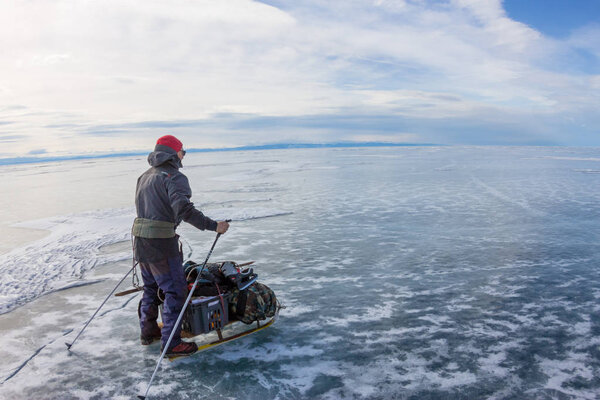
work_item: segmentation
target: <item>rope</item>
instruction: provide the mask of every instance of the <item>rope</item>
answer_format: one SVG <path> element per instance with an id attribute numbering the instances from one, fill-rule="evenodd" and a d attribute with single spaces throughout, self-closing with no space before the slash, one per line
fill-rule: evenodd
<path id="1" fill-rule="evenodd" d="M 196 270 L 198 266 L 197 264 L 194 264 L 195 268 L 191 268 L 190 271 L 186 277 L 186 282 L 189 281 L 194 270 Z"/>
<path id="2" fill-rule="evenodd" d="M 132 279 L 132 285 L 137 289 L 141 289 L 140 285 L 139 278 L 137 274 L 137 270 L 136 268 L 139 264 L 139 263 L 135 258 L 135 245 L 134 236 L 132 235 L 129 237 L 131 238 L 132 252 L 132 268 L 133 272 Z"/>
<path id="3" fill-rule="evenodd" d="M 222 309 L 223 316 L 225 313 L 225 309 L 224 300 L 218 284 L 215 281 L 215 285 L 217 289 L 220 298 Z"/>

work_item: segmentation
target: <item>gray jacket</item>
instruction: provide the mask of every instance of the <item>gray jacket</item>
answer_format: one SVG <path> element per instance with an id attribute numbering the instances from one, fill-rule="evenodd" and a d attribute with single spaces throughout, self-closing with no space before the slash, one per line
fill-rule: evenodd
<path id="1" fill-rule="evenodd" d="M 135 199 L 137 217 L 157 221 L 171 222 L 176 227 L 183 221 L 187 222 L 199 229 L 217 231 L 217 222 L 205 216 L 202 212 L 195 208 L 191 200 L 192 192 L 187 177 L 178 170 L 182 167 L 181 161 L 174 150 L 167 146 L 157 145 L 154 152 L 149 154 L 148 161 L 151 167 L 138 178 Z M 143 262 L 145 258 L 158 259 L 162 252 L 165 257 L 173 255 L 173 249 L 177 247 L 177 237 L 165 239 L 148 239 L 136 237 L 135 249 L 136 259 Z"/>

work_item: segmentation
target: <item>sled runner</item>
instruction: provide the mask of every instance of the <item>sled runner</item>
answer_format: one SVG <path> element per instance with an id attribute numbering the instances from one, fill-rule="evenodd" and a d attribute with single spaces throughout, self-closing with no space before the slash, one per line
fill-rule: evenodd
<path id="1" fill-rule="evenodd" d="M 215 347 L 225 343 L 240 339 L 267 328 L 274 324 L 278 316 L 277 314 L 265 322 L 256 321 L 256 325 L 254 327 L 238 333 L 231 333 L 230 335 L 224 336 L 221 330 L 217 331 L 220 339 L 203 344 L 196 342 L 198 345 L 198 350 L 195 354 Z M 182 331 L 182 338 L 200 338 L 207 334 L 204 334 L 193 336 L 190 332 Z M 189 356 L 176 356 L 172 357 L 167 357 L 169 361 L 173 361 L 179 358 Z M 232 321 L 226 326 L 230 326 L 240 321 Z"/>

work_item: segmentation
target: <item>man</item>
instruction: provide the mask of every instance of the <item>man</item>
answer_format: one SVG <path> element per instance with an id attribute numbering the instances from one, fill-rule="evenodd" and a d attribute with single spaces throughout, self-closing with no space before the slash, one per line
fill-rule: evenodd
<path id="1" fill-rule="evenodd" d="M 154 151 L 147 156 L 151 168 L 138 178 L 135 199 L 137 214 L 132 231 L 134 238 L 134 256 L 139 263 L 144 284 L 144 290 L 139 310 L 142 345 L 148 345 L 157 340 L 161 339 L 163 350 L 172 331 L 176 330 L 166 356 L 190 355 L 197 351 L 197 344 L 182 342 L 180 334 L 182 326 L 174 326 L 188 293 L 188 289 L 182 266 L 183 258 L 175 229 L 183 220 L 201 230 L 209 230 L 224 234 L 228 229 L 229 223 L 214 221 L 195 208 L 190 200 L 192 193 L 187 177 L 179 171 L 185 154 L 181 141 L 169 134 L 158 139 Z M 163 327 L 161 331 L 157 324 L 159 299 L 158 294 L 159 287 L 164 294 L 163 314 Z"/>

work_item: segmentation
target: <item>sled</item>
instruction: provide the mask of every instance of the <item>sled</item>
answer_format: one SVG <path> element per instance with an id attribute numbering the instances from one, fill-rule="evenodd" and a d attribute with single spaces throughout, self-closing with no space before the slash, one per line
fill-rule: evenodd
<path id="1" fill-rule="evenodd" d="M 274 324 L 278 316 L 278 312 L 272 317 L 265 321 L 256 321 L 256 325 L 252 328 L 227 336 L 224 336 L 221 328 L 215 331 L 219 337 L 217 340 L 203 344 L 198 344 L 198 350 L 195 354 L 215 347 L 225 343 L 240 339 L 267 328 Z M 208 334 L 193 335 L 189 332 L 183 330 L 180 337 L 188 339 L 190 338 L 195 339 L 200 339 Z M 182 355 L 180 356 L 166 357 L 169 361 L 173 361 L 179 358 L 190 357 L 187 355 Z M 235 320 L 229 322 L 226 326 L 230 326 L 240 321 Z M 162 327 L 162 323 L 159 323 L 159 327 Z M 197 340 L 191 340 L 195 342 Z"/>
<path id="2" fill-rule="evenodd" d="M 262 323 L 260 321 L 256 321 L 256 326 L 252 328 L 246 330 L 229 336 L 223 336 L 223 334 L 220 330 L 216 332 L 219 336 L 219 339 L 208 343 L 198 345 L 198 351 L 193 354 L 199 353 L 203 351 L 211 349 L 220 345 L 224 343 L 231 342 L 235 340 L 240 339 L 267 328 L 274 324 L 277 317 L 276 315 Z M 173 357 L 167 357 L 169 361 L 173 361 L 179 358 L 186 357 L 190 356 L 175 356 Z M 203 336 L 207 334 L 203 334 L 201 335 L 193 336 L 194 338 L 198 338 Z M 233 321 L 226 326 L 229 326 L 234 323 L 240 321 Z M 181 337 L 189 337 L 182 332 Z"/>
<path id="3" fill-rule="evenodd" d="M 239 339 L 269 327 L 274 323 L 282 306 L 277 300 L 273 291 L 265 285 L 256 282 L 257 276 L 252 269 L 241 270 L 240 267 L 254 263 L 237 264 L 231 261 L 209 264 L 207 270 L 192 261 L 188 261 L 184 266 L 184 272 L 189 285 L 193 281 L 188 300 L 187 307 L 180 314 L 178 322 L 181 321 L 181 337 L 194 342 L 199 346 L 197 352 L 201 352 L 225 343 Z M 171 361 L 188 355 L 165 356 Z M 234 303 L 230 312 L 229 301 L 232 296 Z M 159 311 L 162 318 L 163 312 L 163 306 L 161 303 Z M 238 315 L 236 307 L 241 307 L 242 312 Z M 202 290 L 198 290 L 197 285 L 200 281 Z M 192 275 L 196 270 L 196 276 Z M 162 328 L 162 322 L 158 326 Z M 225 286 L 225 290 L 220 289 Z"/>

